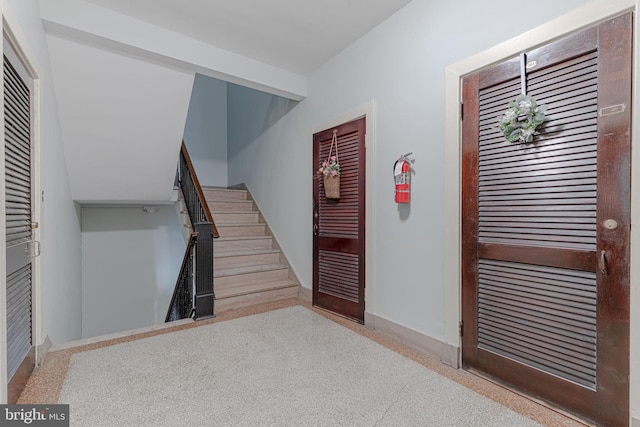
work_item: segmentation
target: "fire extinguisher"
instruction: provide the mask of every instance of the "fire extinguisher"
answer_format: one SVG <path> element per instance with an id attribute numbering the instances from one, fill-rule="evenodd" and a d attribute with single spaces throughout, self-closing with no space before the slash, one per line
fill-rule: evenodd
<path id="1" fill-rule="evenodd" d="M 414 153 L 408 153 L 403 155 L 395 162 L 394 167 L 395 193 L 395 203 L 410 203 L 410 188 L 411 166 L 412 160 L 407 157 Z"/>

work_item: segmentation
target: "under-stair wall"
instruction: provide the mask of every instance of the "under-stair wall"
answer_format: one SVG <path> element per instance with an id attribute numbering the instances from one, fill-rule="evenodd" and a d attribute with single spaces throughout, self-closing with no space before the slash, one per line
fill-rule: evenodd
<path id="1" fill-rule="evenodd" d="M 174 288 L 185 246 L 180 233 L 182 226 L 173 206 L 169 205 L 146 206 L 146 211 L 140 205 L 124 206 L 97 205 L 82 208 L 82 338 L 86 338 L 163 323 Z"/>

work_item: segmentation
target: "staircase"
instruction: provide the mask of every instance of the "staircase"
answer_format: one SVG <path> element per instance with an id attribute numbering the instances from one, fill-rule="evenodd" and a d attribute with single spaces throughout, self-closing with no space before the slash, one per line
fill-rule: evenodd
<path id="1" fill-rule="evenodd" d="M 216 313 L 228 310 L 298 296 L 298 284 L 283 255 L 277 247 L 268 229 L 247 190 L 236 190 L 213 187 L 203 187 L 203 191 L 220 235 L 214 242 L 214 288 L 216 297 L 215 306 Z"/>

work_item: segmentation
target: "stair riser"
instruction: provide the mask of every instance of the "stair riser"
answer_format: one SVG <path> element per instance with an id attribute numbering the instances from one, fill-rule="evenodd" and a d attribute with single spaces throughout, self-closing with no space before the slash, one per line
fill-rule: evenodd
<path id="1" fill-rule="evenodd" d="M 282 269 L 270 271 L 260 272 L 215 278 L 214 281 L 215 290 L 227 290 L 242 286 L 275 281 L 288 279 L 288 269 Z"/>
<path id="2" fill-rule="evenodd" d="M 236 240 L 226 241 L 214 240 L 214 251 L 226 251 L 246 249 L 272 249 L 272 242 L 271 238 L 266 238 L 264 239 L 258 239 Z"/>
<path id="3" fill-rule="evenodd" d="M 215 300 L 215 313 L 217 314 L 229 310 L 265 303 L 291 298 L 297 297 L 298 293 L 298 286 L 293 286 L 287 288 L 272 290 L 251 294 L 219 299 Z"/>
<path id="4" fill-rule="evenodd" d="M 216 225 L 241 223 L 243 224 L 247 223 L 254 224 L 258 224 L 258 213 L 256 212 L 254 213 L 214 213 L 213 215 L 214 221 Z"/>
<path id="5" fill-rule="evenodd" d="M 214 259 L 214 270 L 220 270 L 228 268 L 243 267 L 261 265 L 271 264 L 279 262 L 279 253 L 273 253 L 271 254 L 264 254 L 252 255 L 236 256 L 217 258 Z"/>
<path id="6" fill-rule="evenodd" d="M 247 191 L 228 191 L 213 189 L 202 189 L 206 200 L 214 200 L 218 201 L 227 200 L 247 200 Z"/>
<path id="7" fill-rule="evenodd" d="M 259 225 L 243 226 L 218 226 L 217 228 L 219 232 L 221 237 L 225 237 L 264 236 L 266 229 L 264 224 Z"/>
<path id="8" fill-rule="evenodd" d="M 233 202 L 224 202 L 214 201 L 216 202 L 209 201 L 208 205 L 211 211 L 222 212 L 250 212 L 254 211 L 253 206 L 253 202 L 250 201 L 242 202 L 237 201 Z"/>

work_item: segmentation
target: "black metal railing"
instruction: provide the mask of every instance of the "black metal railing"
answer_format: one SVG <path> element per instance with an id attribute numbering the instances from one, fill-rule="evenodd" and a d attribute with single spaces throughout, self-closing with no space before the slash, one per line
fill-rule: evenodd
<path id="1" fill-rule="evenodd" d="M 213 258 L 214 250 L 213 239 L 220 237 L 185 145 L 183 140 L 178 167 L 179 183 L 190 220 L 194 231 L 191 234 L 176 286 L 166 318 L 167 322 L 184 318 L 193 317 L 197 319 L 210 317 L 214 316 L 214 307 Z"/>
<path id="2" fill-rule="evenodd" d="M 210 211 L 203 192 L 199 182 L 189 155 L 184 142 L 183 142 L 180 154 L 179 167 L 179 181 L 188 213 L 192 224 L 203 223 L 214 223 L 212 215 Z M 216 238 L 218 233 L 214 226 Z"/>
<path id="3" fill-rule="evenodd" d="M 193 303 L 194 289 L 194 277 L 193 273 L 195 244 L 197 237 L 197 233 L 192 233 L 189 239 L 178 278 L 176 284 L 168 311 L 164 322 L 169 322 L 185 318 L 192 317 L 194 307 Z"/>

